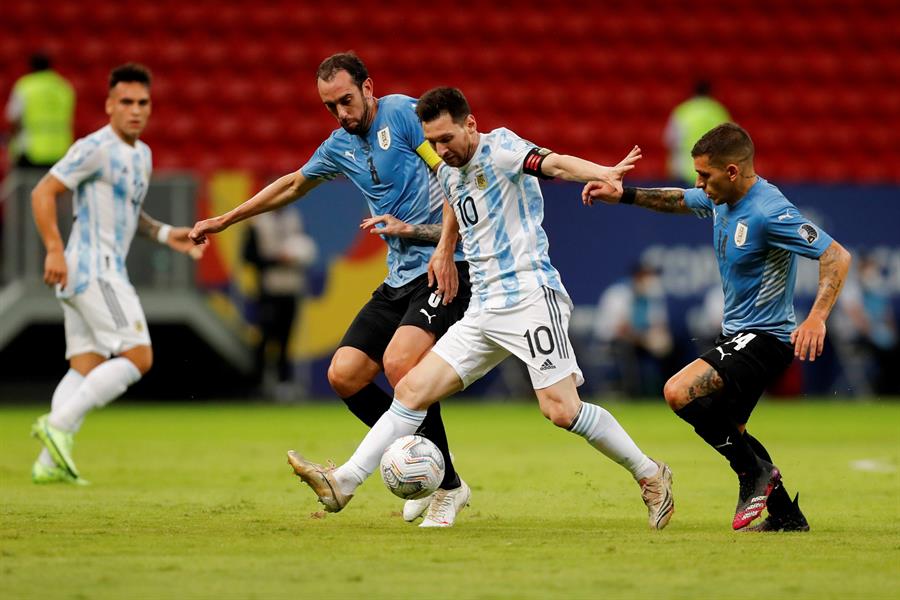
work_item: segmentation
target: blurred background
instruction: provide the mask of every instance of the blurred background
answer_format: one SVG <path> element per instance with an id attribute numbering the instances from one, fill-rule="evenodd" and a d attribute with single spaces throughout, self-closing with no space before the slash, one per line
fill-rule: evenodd
<path id="1" fill-rule="evenodd" d="M 0 397 L 5 401 L 46 400 L 66 368 L 61 309 L 40 279 L 44 253 L 31 219 L 28 193 L 45 169 L 23 160 L 15 141 L 21 113 L 12 92 L 17 81 L 34 69 L 29 58 L 40 53 L 74 91 L 73 135 L 76 139 L 104 126 L 107 72 L 125 61 L 143 62 L 153 71 L 153 114 L 143 138 L 153 149 L 155 172 L 144 209 L 160 220 L 185 225 L 232 208 L 273 178 L 299 168 L 336 125 L 317 97 L 314 72 L 323 57 L 352 49 L 367 63 L 378 96 L 395 92 L 415 96 L 436 85 L 456 85 L 466 93 L 482 132 L 504 125 L 540 145 L 610 165 L 639 143 L 645 156 L 631 178 L 631 184 L 691 186 L 680 163 L 693 135 L 729 118 L 747 128 L 756 143 L 756 170 L 855 255 L 854 271 L 831 320 L 825 355 L 813 364 L 795 364 L 772 393 L 792 397 L 809 394 L 867 397 L 899 394 L 896 314 L 900 312 L 900 4 L 894 0 L 765 0 L 733 6 L 719 2 L 489 2 L 477 0 L 447 8 L 403 0 L 387 4 L 368 0 L 338 5 L 285 1 L 162 1 L 135 4 L 81 0 L 15 0 L 0 10 L 0 97 L 6 104 L 2 150 L 2 274 L 0 278 Z M 272 225 L 243 223 L 214 238 L 209 253 L 197 264 L 140 239 L 133 244 L 128 268 L 146 310 L 156 355 L 153 371 L 129 392 L 130 396 L 179 399 L 266 397 L 289 401 L 331 396 L 325 374 L 332 353 L 354 315 L 385 276 L 385 244 L 356 227 L 368 210 L 358 191 L 339 179 L 297 202 Z M 631 208 L 581 206 L 578 185 L 543 182 L 550 253 L 576 305 L 570 333 L 591 394 L 657 398 L 666 377 L 706 348 L 720 325 L 722 307 L 709 221 L 653 214 Z M 267 280 L 266 235 L 289 240 L 296 279 L 282 295 L 293 297 L 293 307 L 273 321 Z M 528 376 L 509 361 L 467 393 L 498 398 L 529 396 Z M 798 319 L 803 318 L 817 289 L 817 263 L 801 259 L 797 285 Z M 63 207 L 61 225 L 72 219 Z"/>

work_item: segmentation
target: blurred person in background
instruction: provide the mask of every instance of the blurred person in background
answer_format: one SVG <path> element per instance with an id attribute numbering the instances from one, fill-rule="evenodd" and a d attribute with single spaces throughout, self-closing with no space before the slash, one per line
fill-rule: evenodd
<path id="1" fill-rule="evenodd" d="M 713 127 L 731 120 L 729 113 L 721 103 L 712 97 L 712 88 L 710 82 L 703 80 L 695 82 L 694 95 L 674 108 L 667 123 L 664 134 L 664 142 L 669 150 L 668 169 L 670 177 L 674 180 L 690 186 L 694 184 L 696 178 L 691 150 L 698 139 Z"/>
<path id="2" fill-rule="evenodd" d="M 630 396 L 649 396 L 658 394 L 662 387 L 663 380 L 672 374 L 673 341 L 669 326 L 665 292 L 656 269 L 642 262 L 633 267 L 630 277 L 612 285 L 605 290 L 599 299 L 594 326 L 594 335 L 600 346 L 611 354 L 620 372 L 620 382 L 624 393 Z"/>
<path id="3" fill-rule="evenodd" d="M 113 69 L 109 77 L 109 92 L 105 106 L 110 124 L 77 141 L 40 181 L 31 193 L 35 223 L 46 249 L 44 283 L 54 287 L 64 315 L 66 354 L 70 367 L 52 394 L 51 412 L 38 418 L 31 431 L 45 446 L 31 469 L 35 483 L 63 482 L 84 484 L 72 457 L 74 438 L 89 410 L 102 407 L 121 395 L 151 369 L 153 354 L 146 321 L 138 296 L 130 283 L 125 265 L 129 247 L 135 233 L 198 259 L 202 253 L 188 239 L 189 227 L 175 227 L 153 220 L 142 209 L 152 170 L 151 149 L 138 139 L 146 125 L 151 112 L 151 73 L 142 65 L 131 63 Z M 56 204 L 59 196 L 69 190 L 74 192 L 73 211 L 75 220 L 65 249 L 58 229 Z"/>
<path id="4" fill-rule="evenodd" d="M 596 199 L 609 203 L 632 204 L 657 211 L 713 218 L 713 240 L 725 297 L 724 321 L 717 345 L 674 375 L 665 385 L 664 397 L 677 416 L 689 423 L 700 437 L 728 460 L 739 481 L 739 496 L 732 524 L 733 530 L 772 531 L 808 531 L 809 527 L 796 498 L 792 501 L 781 480 L 782 476 L 764 445 L 745 429 L 750 416 L 762 392 L 790 366 L 794 357 L 812 361 L 823 352 L 827 320 L 845 280 L 851 260 L 848 251 L 800 213 L 777 188 L 756 174 L 754 167 L 754 145 L 748 133 L 733 122 L 717 126 L 702 136 L 692 149 L 697 187 L 689 190 L 670 188 L 643 189 L 626 187 L 621 191 L 604 182 L 588 182 L 583 191 L 583 201 L 590 206 Z M 806 319 L 797 327 L 793 304 L 798 255 L 819 260 L 819 287 L 814 303 Z M 769 516 L 755 528 L 748 527 L 768 506 Z"/>
<path id="5" fill-rule="evenodd" d="M 400 235 L 386 237 L 388 276 L 354 318 L 334 355 L 328 370 L 329 383 L 355 416 L 371 428 L 390 407 L 393 399 L 373 381 L 382 370 L 391 386 L 395 386 L 465 311 L 469 300 L 468 268 L 453 239 L 438 244 L 447 211 L 440 188 L 429 166 L 441 161 L 425 140 L 415 109 L 416 99 L 398 94 L 375 97 L 374 84 L 363 62 L 354 53 L 333 54 L 320 64 L 316 77 L 318 92 L 325 107 L 340 124 L 300 169 L 280 178 L 231 211 L 196 223 L 190 237 L 198 244 L 205 243 L 207 236 L 221 231 L 233 224 L 296 201 L 322 183 L 344 174 L 364 195 L 372 216 L 392 215 L 406 222 Z M 471 493 L 454 468 L 439 405 L 434 404 L 418 431 L 440 448 L 445 460 L 445 477 L 435 495 L 404 503 L 403 518 L 410 522 L 425 514 L 421 527 L 452 525 L 456 510 L 461 510 Z M 449 505 L 454 513 L 438 521 L 429 517 L 431 509 Z M 364 220 L 360 227 L 378 233 L 375 224 Z"/>
<path id="6" fill-rule="evenodd" d="M 46 54 L 36 53 L 30 57 L 30 73 L 18 79 L 14 85 L 6 106 L 6 117 L 12 128 L 9 150 L 9 157 L 12 167 L 29 168 L 50 167 L 63 156 L 72 144 L 75 95 L 73 88 L 67 80 L 51 68 L 50 58 Z"/>
<path id="7" fill-rule="evenodd" d="M 313 239 L 304 233 L 300 211 L 288 208 L 282 208 L 275 211 L 264 213 L 251 221 L 247 229 L 243 249 L 244 260 L 256 269 L 258 277 L 257 320 L 260 332 L 255 358 L 255 383 L 261 386 L 263 391 L 287 399 L 293 377 L 289 356 L 289 342 L 294 323 L 307 291 L 307 270 L 316 259 L 317 248 Z M 267 367 L 272 343 L 277 354 L 273 382 L 271 385 Z"/>
<path id="8" fill-rule="evenodd" d="M 855 276 L 849 279 L 840 302 L 842 311 L 852 326 L 851 342 L 865 358 L 865 372 L 875 394 L 900 394 L 900 347 L 890 290 L 877 260 L 869 253 L 860 258 Z"/>

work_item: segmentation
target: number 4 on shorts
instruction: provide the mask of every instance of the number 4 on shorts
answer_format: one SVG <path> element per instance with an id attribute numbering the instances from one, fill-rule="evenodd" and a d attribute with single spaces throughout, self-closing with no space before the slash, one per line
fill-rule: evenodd
<path id="1" fill-rule="evenodd" d="M 745 347 L 748 343 L 757 337 L 757 335 L 753 333 L 744 333 L 746 334 L 739 335 L 732 340 L 727 343 L 734 344 L 734 350 L 739 351 Z"/>

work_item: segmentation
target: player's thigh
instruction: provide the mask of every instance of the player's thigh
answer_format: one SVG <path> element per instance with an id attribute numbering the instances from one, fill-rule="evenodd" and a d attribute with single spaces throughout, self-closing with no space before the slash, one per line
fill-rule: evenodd
<path id="1" fill-rule="evenodd" d="M 66 347 L 65 357 L 73 368 L 84 376 L 96 366 L 111 355 L 109 349 L 104 347 L 95 337 L 90 323 L 80 311 L 84 300 L 77 296 L 60 300 L 60 304 L 63 310 Z"/>
<path id="2" fill-rule="evenodd" d="M 673 410 L 679 410 L 697 398 L 714 396 L 720 394 L 725 386 L 723 379 L 714 366 L 700 357 L 687 365 L 669 379 L 665 385 L 663 390 L 666 401 Z"/>
<path id="3" fill-rule="evenodd" d="M 461 320 L 453 324 L 447 332 L 434 345 L 432 352 L 444 360 L 457 374 L 464 388 L 481 378 L 510 354 L 506 349 L 492 341 L 484 334 L 483 325 L 485 314 L 468 312 Z"/>
<path id="4" fill-rule="evenodd" d="M 535 390 L 542 414 L 549 419 L 556 425 L 562 427 L 569 427 L 577 414 L 581 404 L 577 388 L 575 374 L 568 376 L 545 388 Z"/>
<path id="5" fill-rule="evenodd" d="M 447 305 L 442 304 L 442 298 L 435 293 L 436 286 L 428 287 L 426 275 L 421 276 L 415 280 L 415 288 L 408 297 L 408 304 L 399 325 L 416 327 L 432 334 L 435 340 L 444 335 L 453 324 L 461 319 L 467 310 L 470 296 L 470 288 L 467 262 L 456 263 L 459 276 L 459 291 L 456 298 Z"/>
<path id="6" fill-rule="evenodd" d="M 423 410 L 444 398 L 461 390 L 463 386 L 463 381 L 451 364 L 435 352 L 429 352 L 398 384 L 395 391 L 396 398 L 405 406 L 414 410 Z"/>
<path id="7" fill-rule="evenodd" d="M 128 281 L 118 278 L 92 280 L 85 292 L 75 296 L 69 300 L 85 320 L 100 348 L 99 353 L 106 355 L 117 355 L 126 349 L 138 346 L 150 346 L 151 342 L 143 309 L 136 292 Z"/>
<path id="8" fill-rule="evenodd" d="M 435 336 L 430 332 L 415 326 L 401 325 L 395 332 L 384 353 L 383 360 L 384 372 L 389 382 L 393 387 L 418 363 L 434 344 Z"/>
<path id="9" fill-rule="evenodd" d="M 380 365 L 385 351 L 402 319 L 405 309 L 405 303 L 390 300 L 383 295 L 379 289 L 375 291 L 370 299 L 360 310 L 345 333 L 338 347 L 350 347 L 359 350 Z"/>
<path id="10" fill-rule="evenodd" d="M 527 366 L 534 390 L 547 388 L 566 378 L 574 376 L 575 385 L 581 385 L 584 381 L 583 375 L 577 363 L 568 335 L 568 324 L 571 313 L 571 305 L 565 297 L 551 288 L 541 288 L 524 299 L 515 308 L 493 313 L 485 329 L 487 337 L 513 354 Z"/>

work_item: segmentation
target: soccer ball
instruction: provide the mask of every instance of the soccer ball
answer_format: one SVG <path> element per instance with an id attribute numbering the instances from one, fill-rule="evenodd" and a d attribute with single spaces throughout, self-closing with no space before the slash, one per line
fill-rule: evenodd
<path id="1" fill-rule="evenodd" d="M 386 450 L 382 457 L 380 467 L 383 480 L 386 486 L 394 495 L 407 500 L 422 498 L 431 494 L 437 489 L 444 477 L 445 467 L 443 455 L 433 442 L 419 435 L 408 435 L 395 440 Z"/>

